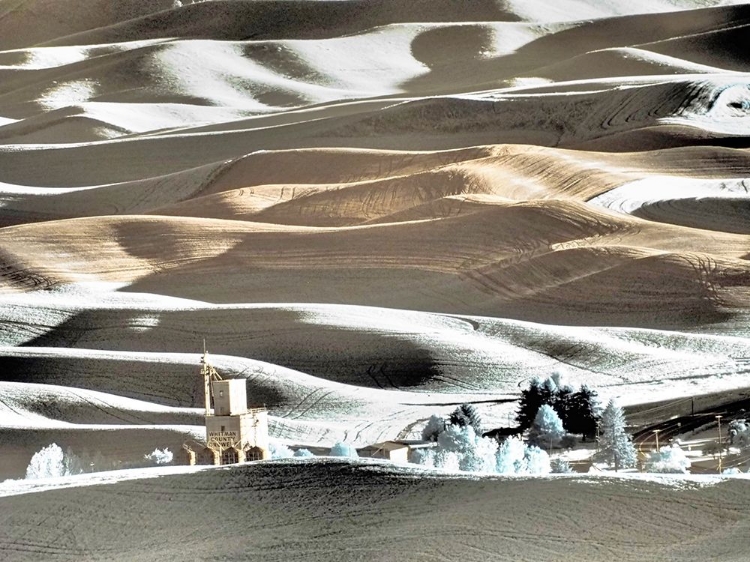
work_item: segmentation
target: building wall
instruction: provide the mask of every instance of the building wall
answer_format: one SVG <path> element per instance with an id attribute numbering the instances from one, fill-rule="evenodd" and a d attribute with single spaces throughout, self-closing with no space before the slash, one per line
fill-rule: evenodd
<path id="1" fill-rule="evenodd" d="M 229 379 L 229 380 L 212 381 L 212 392 L 214 403 L 214 415 L 219 416 L 239 415 L 247 411 L 247 404 L 246 383 L 245 379 Z"/>
<path id="2" fill-rule="evenodd" d="M 268 418 L 267 411 L 263 410 L 254 410 L 242 417 L 242 421 L 243 427 L 242 431 L 245 442 L 253 446 L 260 448 L 267 452 L 269 451 L 268 422 Z"/>
<path id="3" fill-rule="evenodd" d="M 394 449 L 388 452 L 388 457 L 391 461 L 395 462 L 404 463 L 408 462 L 409 447 L 401 447 L 403 448 Z"/>
<path id="4" fill-rule="evenodd" d="M 254 410 L 245 414 L 233 416 L 206 416 L 206 441 L 208 445 L 216 444 L 221 448 L 236 446 L 240 449 L 244 449 L 248 445 L 262 449 L 264 453 L 264 458 L 270 458 L 268 430 L 268 419 L 266 410 Z"/>

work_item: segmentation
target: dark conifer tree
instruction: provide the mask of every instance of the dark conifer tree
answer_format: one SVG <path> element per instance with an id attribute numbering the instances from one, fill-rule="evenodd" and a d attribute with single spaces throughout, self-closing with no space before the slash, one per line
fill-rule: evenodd
<path id="1" fill-rule="evenodd" d="M 597 426 L 599 422 L 601 409 L 596 391 L 592 390 L 587 385 L 582 385 L 578 391 L 572 394 L 570 398 L 571 406 L 565 426 L 569 433 L 582 434 L 584 438 L 595 436 Z"/>
<path id="2" fill-rule="evenodd" d="M 482 435 L 481 423 L 481 417 L 476 407 L 473 404 L 467 403 L 462 404 L 451 413 L 449 420 L 450 425 L 467 426 L 471 426 L 475 431 L 477 435 Z"/>
<path id="3" fill-rule="evenodd" d="M 516 415 L 516 419 L 519 429 L 525 430 L 531 427 L 539 409 L 545 403 L 544 398 L 547 391 L 543 391 L 542 382 L 537 378 L 533 378 L 528 389 L 522 390 L 519 404 L 519 408 Z"/>
<path id="4" fill-rule="evenodd" d="M 551 404 L 563 423 L 564 426 L 567 431 L 573 433 L 569 426 L 570 417 L 574 410 L 573 397 L 575 394 L 574 390 L 571 386 L 565 385 L 558 388 Z"/>

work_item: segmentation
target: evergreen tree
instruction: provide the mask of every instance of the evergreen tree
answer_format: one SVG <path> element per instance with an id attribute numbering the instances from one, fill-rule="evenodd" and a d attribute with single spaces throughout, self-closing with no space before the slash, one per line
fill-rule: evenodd
<path id="1" fill-rule="evenodd" d="M 528 440 L 530 444 L 545 448 L 557 447 L 565 434 L 562 422 L 560 418 L 550 404 L 544 404 L 539 409 L 529 432 Z"/>
<path id="2" fill-rule="evenodd" d="M 551 404 L 560 418 L 566 430 L 570 431 L 569 426 L 571 416 L 573 409 L 573 401 L 574 389 L 568 385 L 559 386 L 554 396 L 554 398 Z"/>
<path id="3" fill-rule="evenodd" d="M 558 390 L 558 387 L 554 380 L 550 377 L 544 380 L 540 388 L 540 396 L 543 404 L 552 404 L 555 402 Z"/>
<path id="4" fill-rule="evenodd" d="M 625 423 L 623 411 L 614 401 L 610 400 L 601 417 L 599 442 L 600 446 L 600 451 L 596 457 L 607 462 L 617 470 L 635 466 L 637 457 L 631 438 L 625 431 Z"/>
<path id="5" fill-rule="evenodd" d="M 449 420 L 451 425 L 456 425 L 460 427 L 472 427 L 476 434 L 482 435 L 481 424 L 481 417 L 476 407 L 473 404 L 467 403 L 462 404 L 451 413 Z"/>
<path id="6" fill-rule="evenodd" d="M 516 415 L 516 419 L 519 429 L 524 430 L 530 428 L 540 407 L 544 404 L 542 393 L 542 382 L 537 378 L 533 378 L 528 389 L 522 390 L 518 411 Z"/>
<path id="7" fill-rule="evenodd" d="M 578 391 L 573 393 L 570 397 L 570 403 L 567 418 L 564 420 L 566 429 L 571 433 L 582 434 L 585 442 L 586 437 L 591 437 L 595 434 L 600 418 L 600 408 L 597 393 L 586 385 L 582 385 Z"/>

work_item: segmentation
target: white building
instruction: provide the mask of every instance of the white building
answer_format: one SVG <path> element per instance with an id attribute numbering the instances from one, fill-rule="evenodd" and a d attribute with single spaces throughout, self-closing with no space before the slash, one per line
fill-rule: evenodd
<path id="1" fill-rule="evenodd" d="M 223 380 L 208 361 L 208 354 L 205 350 L 201 361 L 202 365 L 201 374 L 204 380 L 206 440 L 204 444 L 189 441 L 183 445 L 183 453 L 185 464 L 206 464 L 221 465 L 270 458 L 268 432 L 268 423 L 267 410 L 263 408 L 247 408 L 246 379 Z"/>

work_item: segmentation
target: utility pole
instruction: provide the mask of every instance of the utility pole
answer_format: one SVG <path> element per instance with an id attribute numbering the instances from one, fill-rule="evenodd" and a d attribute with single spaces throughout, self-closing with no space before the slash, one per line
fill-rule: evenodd
<path id="1" fill-rule="evenodd" d="M 659 432 L 661 431 L 660 429 L 656 429 L 653 431 L 655 435 L 656 449 L 657 453 L 660 452 L 659 441 Z"/>
<path id="2" fill-rule="evenodd" d="M 722 415 L 717 415 L 716 417 L 718 425 L 719 455 L 719 460 L 718 473 L 721 474 L 722 472 L 722 448 L 723 450 L 722 444 L 721 425 L 721 421 Z"/>

